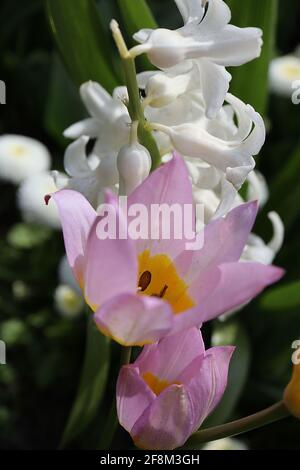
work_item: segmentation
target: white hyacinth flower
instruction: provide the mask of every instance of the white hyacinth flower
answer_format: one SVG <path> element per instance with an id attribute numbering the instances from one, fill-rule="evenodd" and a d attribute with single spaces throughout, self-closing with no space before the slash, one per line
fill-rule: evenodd
<path id="1" fill-rule="evenodd" d="M 230 94 L 227 94 L 226 99 L 231 106 L 237 118 L 238 124 L 235 133 L 229 132 L 230 128 L 222 127 L 222 122 L 218 123 L 217 120 L 205 122 L 186 122 L 182 124 L 170 126 L 156 122 L 151 124 L 153 129 L 167 134 L 174 148 L 181 154 L 187 157 L 198 159 L 206 162 L 223 173 L 227 182 L 233 187 L 232 192 L 232 196 L 235 190 L 239 190 L 249 174 L 255 167 L 255 160 L 252 158 L 259 153 L 265 141 L 265 127 L 262 117 L 249 105 L 245 105 L 242 101 Z M 220 128 L 223 136 L 219 137 Z"/>
<path id="2" fill-rule="evenodd" d="M 93 154 L 88 158 L 86 154 L 86 148 L 89 138 L 84 135 L 69 145 L 65 153 L 64 162 L 65 170 L 68 176 L 63 176 L 56 172 L 53 172 L 53 176 L 56 183 L 59 188 L 66 188 L 76 190 L 83 194 L 96 209 L 103 200 L 103 189 L 110 187 L 113 189 L 119 180 L 117 165 L 117 152 L 104 156 L 100 159 L 97 155 Z"/>
<path id="3" fill-rule="evenodd" d="M 48 172 L 42 172 L 40 173 L 31 175 L 23 181 L 18 189 L 17 196 L 17 202 L 23 218 L 27 222 L 48 226 L 55 229 L 59 229 L 61 226 L 57 208 L 54 202 L 50 200 L 47 207 L 44 200 L 45 195 L 53 193 L 57 191 L 57 188 L 51 176 Z"/>
<path id="4" fill-rule="evenodd" d="M 300 88 L 300 58 L 296 56 L 292 55 L 288 55 L 276 58 L 271 61 L 269 68 L 269 82 L 271 90 L 275 93 L 282 96 L 291 97 L 294 91 L 293 86 L 294 82 L 298 81 L 298 88 Z"/>
<path id="5" fill-rule="evenodd" d="M 87 136 L 90 138 L 97 139 L 94 149 L 94 153 L 100 157 L 109 155 L 113 152 L 118 152 L 121 146 L 128 142 L 129 132 L 129 125 L 130 121 L 127 109 L 120 99 L 113 97 L 99 84 L 95 82 L 90 81 L 81 85 L 80 90 L 81 98 L 91 117 L 70 126 L 64 133 L 65 138 L 77 139 L 82 136 Z"/>
<path id="6" fill-rule="evenodd" d="M 150 154 L 146 148 L 136 142 L 137 143 L 132 143 L 122 147 L 118 155 L 117 161 L 117 165 L 119 173 L 119 195 L 128 195 L 142 183 L 146 179 L 150 172 L 151 168 L 151 158 Z"/>
<path id="7" fill-rule="evenodd" d="M 270 212 L 268 216 L 273 226 L 273 237 L 269 243 L 265 243 L 261 238 L 254 234 L 251 234 L 242 256 L 243 261 L 255 261 L 264 264 L 268 265 L 272 264 L 277 254 L 282 247 L 284 239 L 284 226 L 282 221 L 279 215 L 275 212 Z"/>
<path id="8" fill-rule="evenodd" d="M 228 90 L 231 75 L 223 67 L 230 66 L 238 66 L 246 63 L 256 58 L 260 55 L 262 43 L 262 31 L 257 28 L 239 28 L 229 24 L 231 17 L 230 9 L 223 0 L 211 0 L 207 1 L 197 0 L 175 0 L 184 21 L 184 26 L 176 30 L 171 30 L 160 28 L 154 30 L 150 29 L 143 29 L 135 34 L 134 39 L 141 44 L 131 50 L 132 57 L 146 52 L 149 59 L 154 65 L 163 70 L 171 68 L 192 59 L 198 61 L 199 73 L 203 94 L 207 109 L 208 116 L 212 117 L 221 105 Z"/>
<path id="9" fill-rule="evenodd" d="M 69 318 L 75 318 L 79 316 L 83 312 L 84 304 L 84 300 L 82 296 L 78 292 L 68 285 L 59 285 L 54 292 L 54 296 L 55 306 L 58 312 L 63 316 Z"/>
<path id="10" fill-rule="evenodd" d="M 8 134 L 0 136 L 0 179 L 18 184 L 28 177 L 30 176 L 49 169 L 51 164 L 51 157 L 46 147 L 41 143 L 31 138 L 25 136 Z"/>

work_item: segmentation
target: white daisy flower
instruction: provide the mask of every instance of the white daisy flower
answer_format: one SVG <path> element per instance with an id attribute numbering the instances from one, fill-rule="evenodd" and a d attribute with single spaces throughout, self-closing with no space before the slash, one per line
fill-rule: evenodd
<path id="1" fill-rule="evenodd" d="M 17 198 L 18 206 L 22 214 L 23 219 L 27 222 L 41 224 L 56 229 L 60 229 L 60 222 L 57 208 L 54 202 L 50 199 L 49 204 L 46 206 L 44 198 L 46 195 L 58 191 L 51 175 L 47 172 L 42 172 L 37 174 L 33 174 L 22 182 L 17 193 Z"/>
<path id="2" fill-rule="evenodd" d="M 276 94 L 284 96 L 291 98 L 294 91 L 294 83 L 299 82 L 298 88 L 300 88 L 300 58 L 292 55 L 288 55 L 276 58 L 270 63 L 269 72 L 269 82 L 271 90 Z"/>
<path id="3" fill-rule="evenodd" d="M 64 317 L 74 318 L 78 316 L 82 313 L 84 305 L 84 301 L 82 297 L 78 292 L 68 285 L 59 285 L 56 289 L 54 295 L 54 300 L 57 311 Z"/>
<path id="4" fill-rule="evenodd" d="M 31 138 L 19 135 L 2 135 L 0 138 L 0 179 L 18 184 L 28 177 L 39 172 L 49 170 L 51 163 L 51 157 L 46 147 L 41 143 Z"/>

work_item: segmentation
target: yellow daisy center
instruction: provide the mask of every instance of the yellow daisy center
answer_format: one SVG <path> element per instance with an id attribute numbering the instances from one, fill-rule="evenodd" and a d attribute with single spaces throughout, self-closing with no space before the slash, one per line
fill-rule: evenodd
<path id="1" fill-rule="evenodd" d="M 17 157 L 22 156 L 26 154 L 26 148 L 25 148 L 21 145 L 14 145 L 12 146 L 11 147 L 11 151 L 12 155 L 17 156 Z"/>
<path id="2" fill-rule="evenodd" d="M 162 254 L 158 254 L 151 257 L 149 250 L 145 250 L 142 254 L 139 255 L 139 281 L 138 285 L 140 295 L 155 296 L 161 298 L 169 302 L 172 307 L 174 314 L 178 314 L 194 306 L 194 302 L 188 294 L 188 285 L 180 278 L 172 261 L 167 255 Z"/>
<path id="3" fill-rule="evenodd" d="M 286 65 L 284 69 L 283 70 L 284 75 L 289 79 L 300 79 L 300 66 L 298 65 Z"/>

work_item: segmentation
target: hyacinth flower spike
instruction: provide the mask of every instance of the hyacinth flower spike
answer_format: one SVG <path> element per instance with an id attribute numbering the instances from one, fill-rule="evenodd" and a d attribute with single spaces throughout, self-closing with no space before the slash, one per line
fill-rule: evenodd
<path id="1" fill-rule="evenodd" d="M 239 262 L 257 213 L 257 204 L 252 202 L 232 210 L 226 217 L 213 221 L 204 228 L 204 245 L 199 251 L 187 251 L 185 237 L 178 239 L 170 230 L 170 239 L 145 239 L 133 240 L 130 236 L 99 238 L 99 224 L 103 223 L 103 217 L 98 215 L 82 195 L 70 190 L 62 190 L 52 195 L 59 208 L 68 260 L 76 278 L 83 291 L 87 302 L 95 313 L 95 321 L 101 332 L 125 346 L 151 344 L 169 334 L 202 324 L 252 299 L 266 287 L 280 279 L 284 273 L 280 268 L 249 262 Z M 180 156 L 174 155 L 172 160 L 152 173 L 128 198 L 128 215 L 137 203 L 146 208 L 147 218 L 151 213 L 151 206 L 155 204 L 171 206 L 175 204 L 182 208 L 186 205 L 192 206 L 192 188 L 185 163 Z M 109 192 L 106 195 L 107 210 L 114 213 L 119 233 L 126 233 L 128 226 L 128 217 L 119 206 L 116 196 Z"/>

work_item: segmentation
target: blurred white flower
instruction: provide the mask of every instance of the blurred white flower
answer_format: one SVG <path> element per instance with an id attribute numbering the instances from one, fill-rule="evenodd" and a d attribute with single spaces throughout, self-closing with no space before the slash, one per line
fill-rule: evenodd
<path id="1" fill-rule="evenodd" d="M 19 135 L 11 135 L 9 134 L 0 136 L 0 179 L 8 181 L 13 183 L 18 184 L 26 178 L 30 176 L 49 169 L 51 164 L 51 157 L 46 147 L 41 143 L 31 138 Z"/>
<path id="2" fill-rule="evenodd" d="M 279 95 L 286 96 L 291 98 L 294 90 L 293 87 L 293 83 L 296 81 L 300 81 L 300 58 L 296 56 L 292 55 L 285 55 L 287 56 L 278 57 L 271 61 L 269 69 L 269 81 L 271 90 L 275 93 Z"/>
<path id="3" fill-rule="evenodd" d="M 197 62 L 198 72 L 198 83 L 202 90 L 206 107 L 207 117 L 213 117 L 221 106 L 228 90 L 231 77 L 225 69 L 226 66 L 236 66 L 244 64 L 252 60 L 260 55 L 262 43 L 262 31 L 257 28 L 239 28 L 229 24 L 231 17 L 230 9 L 223 0 L 212 0 L 208 2 L 199 0 L 175 0 L 184 22 L 184 26 L 176 30 L 171 30 L 160 28 L 154 30 L 148 29 L 141 30 L 134 35 L 134 39 L 141 44 L 131 49 L 132 57 L 146 52 L 150 61 L 160 69 L 169 69 L 192 59 Z"/>
<path id="4" fill-rule="evenodd" d="M 54 299 L 56 308 L 61 315 L 65 317 L 74 318 L 78 316 L 82 313 L 84 305 L 84 300 L 82 296 L 78 292 L 68 285 L 59 285 L 56 289 L 54 295 Z"/>
<path id="5" fill-rule="evenodd" d="M 69 286 L 79 294 L 83 294 L 74 276 L 68 261 L 66 255 L 64 255 L 61 260 L 58 267 L 58 276 L 60 284 L 67 285 Z"/>
<path id="6" fill-rule="evenodd" d="M 48 205 L 45 204 L 44 197 L 47 195 L 57 191 L 57 188 L 51 176 L 48 172 L 43 172 L 27 177 L 21 184 L 17 192 L 17 200 L 18 206 L 22 214 L 23 219 L 27 222 L 35 223 L 47 226 L 56 229 L 60 229 L 60 221 L 57 208 L 54 202 L 50 200 Z"/>
<path id="7" fill-rule="evenodd" d="M 216 451 L 231 451 L 248 450 L 248 447 L 244 442 L 237 439 L 231 438 L 223 438 L 225 439 L 220 439 L 216 441 L 212 441 L 204 445 L 205 446 L 201 449 L 203 450 Z"/>

